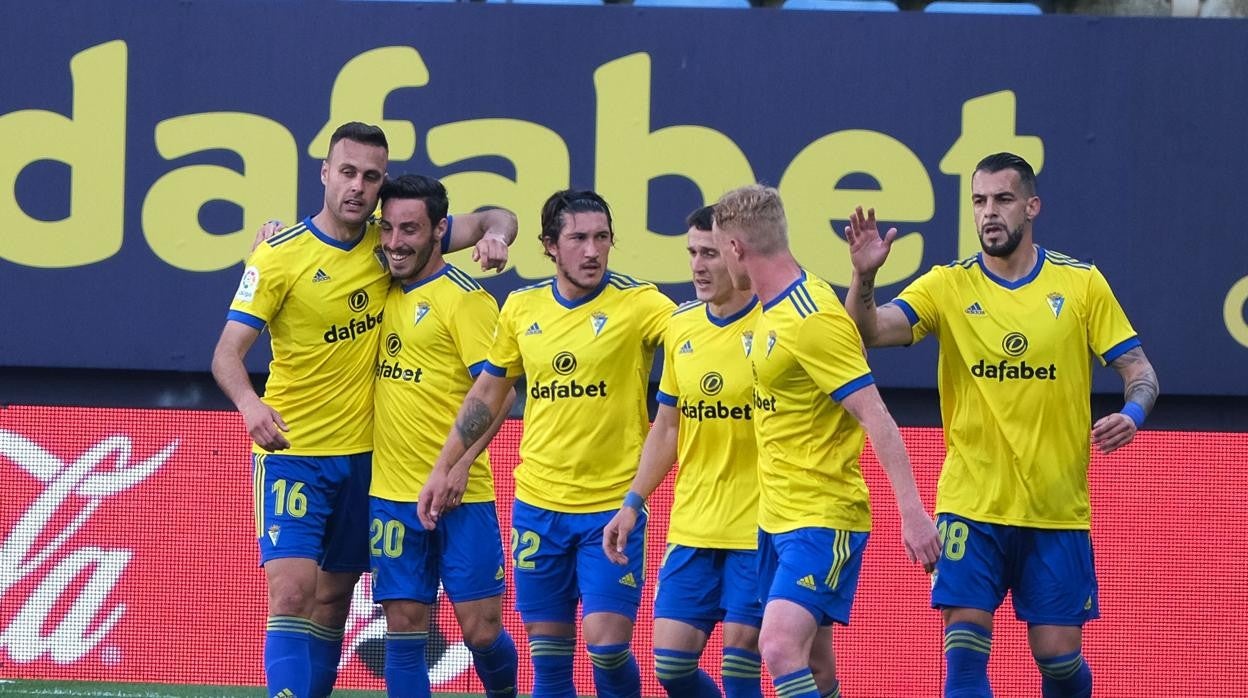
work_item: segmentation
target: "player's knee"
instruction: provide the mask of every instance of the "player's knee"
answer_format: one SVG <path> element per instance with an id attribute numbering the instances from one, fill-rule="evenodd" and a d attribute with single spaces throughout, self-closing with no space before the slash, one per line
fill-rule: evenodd
<path id="1" fill-rule="evenodd" d="M 429 606 L 414 601 L 396 600 L 383 602 L 383 608 L 387 622 L 387 629 L 391 632 L 426 632 L 429 627 Z"/>
<path id="2" fill-rule="evenodd" d="M 627 644 L 631 643 L 633 631 L 633 623 L 631 619 L 618 613 L 592 613 L 585 616 L 583 624 L 586 644 L 605 645 Z"/>
<path id="3" fill-rule="evenodd" d="M 471 647 L 482 648 L 491 646 L 503 630 L 500 618 L 485 618 L 477 617 L 475 618 L 461 620 L 461 631 L 466 644 Z"/>
<path id="4" fill-rule="evenodd" d="M 808 664 L 808 658 L 803 651 L 804 644 L 796 634 L 774 627 L 764 628 L 759 638 L 759 646 L 761 655 L 773 674 L 785 674 Z"/>
<path id="5" fill-rule="evenodd" d="M 314 586 L 297 579 L 271 580 L 269 587 L 269 614 L 275 616 L 294 616 L 306 618 L 310 618 L 315 604 Z"/>

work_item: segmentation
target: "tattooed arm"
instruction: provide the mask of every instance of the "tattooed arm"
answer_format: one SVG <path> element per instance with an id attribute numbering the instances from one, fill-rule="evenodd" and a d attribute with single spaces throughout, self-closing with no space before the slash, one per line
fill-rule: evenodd
<path id="1" fill-rule="evenodd" d="M 907 345 L 913 341 L 913 334 L 908 318 L 900 308 L 890 303 L 877 307 L 874 298 L 876 273 L 885 261 L 898 231 L 893 227 L 881 238 L 873 208 L 865 216 L 859 206 L 850 217 L 850 225 L 845 228 L 845 238 L 849 242 L 853 272 L 845 304 L 846 310 L 856 324 L 865 345 L 869 347 Z"/>
<path id="2" fill-rule="evenodd" d="M 1101 418 L 1092 427 L 1092 442 L 1101 453 L 1109 453 L 1131 442 L 1138 428 L 1137 419 L 1141 424 L 1144 416 L 1151 412 L 1159 393 L 1159 385 L 1154 369 L 1141 348 L 1137 347 L 1128 351 L 1110 363 L 1124 380 L 1124 398 L 1127 405 L 1124 410 Z M 1137 410 L 1130 405 L 1138 406 L 1137 417 L 1133 418 L 1130 413 Z"/>
<path id="3" fill-rule="evenodd" d="M 463 490 L 461 485 L 466 482 L 467 469 L 500 426 L 515 396 L 514 378 L 504 378 L 482 371 L 466 396 L 453 427 L 425 485 L 418 498 L 418 515 L 425 527 L 431 531 L 443 512 L 459 503 Z"/>

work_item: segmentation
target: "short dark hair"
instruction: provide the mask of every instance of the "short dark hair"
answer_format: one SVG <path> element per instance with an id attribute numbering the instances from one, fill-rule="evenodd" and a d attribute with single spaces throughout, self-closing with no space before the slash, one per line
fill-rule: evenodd
<path id="1" fill-rule="evenodd" d="M 714 205 L 707 205 L 697 209 L 689 214 L 686 218 L 686 227 L 708 232 L 712 230 L 714 218 Z"/>
<path id="2" fill-rule="evenodd" d="M 1017 171 L 1022 189 L 1030 196 L 1034 196 L 1036 191 L 1036 180 L 1035 173 L 1031 165 L 1023 158 L 1015 154 L 1007 152 L 1000 152 L 985 157 L 977 164 L 974 172 L 983 171 L 990 174 L 1009 169 Z"/>
<path id="3" fill-rule="evenodd" d="M 547 243 L 557 244 L 560 233 L 564 224 L 564 214 L 587 213 L 604 213 L 607 219 L 608 229 L 614 239 L 610 209 L 606 201 L 597 193 L 591 190 L 568 190 L 555 191 L 544 204 L 541 213 L 541 230 L 539 237 L 545 251 Z M 547 257 L 552 256 L 546 251 Z"/>
<path id="4" fill-rule="evenodd" d="M 393 179 L 387 179 L 382 186 L 379 194 L 382 205 L 392 199 L 405 199 L 422 200 L 425 204 L 431 225 L 435 227 L 442 219 L 446 218 L 449 206 L 447 191 L 442 183 L 435 178 L 417 174 L 405 174 Z"/>
<path id="5" fill-rule="evenodd" d="M 349 122 L 343 124 L 336 129 L 331 137 L 327 153 L 331 152 L 336 143 L 344 139 L 363 144 L 375 146 L 388 150 L 388 143 L 383 130 L 377 126 L 356 122 Z"/>

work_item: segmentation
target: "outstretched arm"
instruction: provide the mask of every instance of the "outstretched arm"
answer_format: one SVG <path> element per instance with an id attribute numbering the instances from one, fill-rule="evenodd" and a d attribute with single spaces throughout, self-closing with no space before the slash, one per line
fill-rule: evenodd
<path id="1" fill-rule="evenodd" d="M 891 227 L 882 238 L 879 233 L 874 210 L 869 208 L 865 217 L 860 206 L 850 215 L 850 225 L 845 228 L 845 237 L 849 243 L 853 271 L 845 305 L 847 311 L 857 326 L 864 343 L 869 347 L 907 345 L 914 340 L 909 320 L 901 309 L 891 304 L 877 307 L 874 300 L 876 274 L 886 260 L 898 230 Z"/>
<path id="2" fill-rule="evenodd" d="M 858 421 L 866 431 L 876 455 L 888 477 L 896 498 L 902 522 L 902 533 L 907 556 L 912 561 L 920 562 L 929 572 L 939 556 L 940 548 L 936 527 L 924 507 L 918 492 L 909 458 L 895 422 L 888 411 L 875 385 L 869 385 L 846 397 L 841 403 Z"/>
<path id="3" fill-rule="evenodd" d="M 634 528 L 640 512 L 640 507 L 661 483 L 674 466 L 677 454 L 679 416 L 674 406 L 660 404 L 652 427 L 644 443 L 637 473 L 631 485 L 626 502 L 604 529 L 603 548 L 608 558 L 616 564 L 627 564 L 628 558 L 622 553 L 626 548 L 627 538 Z"/>
<path id="4" fill-rule="evenodd" d="M 1103 417 L 1095 422 L 1092 429 L 1092 442 L 1101 453 L 1109 453 L 1131 442 L 1136 432 L 1152 409 L 1159 393 L 1158 381 L 1154 370 L 1141 347 L 1134 347 L 1110 363 L 1124 380 L 1124 410 Z"/>
<path id="5" fill-rule="evenodd" d="M 448 248 L 451 252 L 474 247 L 472 259 L 479 262 L 483 270 L 492 269 L 501 272 L 506 265 L 508 258 L 508 248 L 516 238 L 518 227 L 516 216 L 510 210 L 499 208 L 491 208 L 479 212 L 455 215 Z"/>
<path id="6" fill-rule="evenodd" d="M 453 427 L 425 485 L 418 499 L 418 515 L 423 525 L 429 530 L 433 530 L 450 497 L 451 491 L 449 480 L 453 466 L 459 463 L 471 449 L 500 425 L 506 414 L 504 407 L 509 394 L 514 399 L 514 384 L 517 379 L 497 376 L 482 371 L 466 396 Z M 488 440 L 479 445 L 484 448 Z"/>

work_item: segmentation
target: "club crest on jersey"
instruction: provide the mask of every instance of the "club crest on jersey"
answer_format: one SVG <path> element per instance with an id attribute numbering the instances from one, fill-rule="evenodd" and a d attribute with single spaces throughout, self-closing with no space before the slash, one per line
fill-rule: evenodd
<path id="1" fill-rule="evenodd" d="M 766 357 L 769 357 L 776 344 L 777 340 L 776 332 L 772 329 L 768 334 L 767 346 L 766 351 Z"/>
<path id="2" fill-rule="evenodd" d="M 255 266 L 248 266 L 244 271 L 238 288 L 235 297 L 235 301 L 246 302 L 250 302 L 254 300 L 254 296 L 260 280 L 260 272 Z"/>
<path id="3" fill-rule="evenodd" d="M 753 339 L 753 331 L 749 330 L 745 330 L 741 336 L 742 344 L 745 356 L 749 357 L 752 351 Z"/>
<path id="4" fill-rule="evenodd" d="M 415 310 L 414 325 L 418 325 L 422 319 L 430 312 L 430 304 L 425 301 L 420 301 L 417 305 Z"/>
<path id="5" fill-rule="evenodd" d="M 597 311 L 591 315 L 590 322 L 595 336 L 599 336 L 608 319 L 606 314 L 600 311 Z"/>
<path id="6" fill-rule="evenodd" d="M 1064 296 L 1057 292 L 1052 292 L 1047 295 L 1047 302 L 1053 313 L 1055 318 L 1058 318 L 1064 305 Z"/>
<path id="7" fill-rule="evenodd" d="M 276 546 L 278 542 L 278 540 L 280 533 L 280 526 L 275 524 L 270 526 L 267 531 L 267 534 L 273 545 Z"/>

